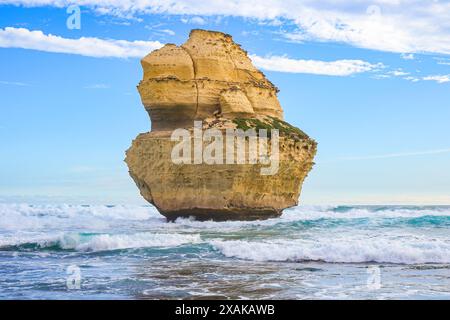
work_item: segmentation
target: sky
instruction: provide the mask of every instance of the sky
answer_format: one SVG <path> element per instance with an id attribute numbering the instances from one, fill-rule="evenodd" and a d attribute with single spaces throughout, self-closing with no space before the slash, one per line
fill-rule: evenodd
<path id="1" fill-rule="evenodd" d="M 450 204 L 450 1 L 372 0 L 260 1 L 126 0 L 76 1 L 78 8 L 64 0 L 0 0 L 0 201 L 91 203 L 144 203 L 123 161 L 126 150 L 138 133 L 150 131 L 150 120 L 142 105 L 136 87 L 142 76 L 140 58 L 167 43 L 183 44 L 192 29 L 199 28 L 229 33 L 249 54 L 252 60 L 280 90 L 279 97 L 287 121 L 301 128 L 319 143 L 316 164 L 304 183 L 301 204 Z M 75 19 L 79 7 L 80 19 Z"/>

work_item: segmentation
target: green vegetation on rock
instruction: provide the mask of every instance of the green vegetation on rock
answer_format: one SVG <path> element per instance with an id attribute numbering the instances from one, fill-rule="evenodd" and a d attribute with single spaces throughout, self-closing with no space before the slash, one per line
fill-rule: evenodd
<path id="1" fill-rule="evenodd" d="M 298 128 L 286 122 L 274 117 L 270 116 L 262 119 L 254 118 L 239 118 L 233 119 L 233 123 L 236 123 L 237 129 L 241 129 L 245 131 L 250 129 L 254 129 L 258 132 L 260 129 L 264 129 L 268 130 L 268 135 L 270 138 L 270 129 L 278 129 L 280 136 L 289 137 L 295 140 L 309 139 L 308 135 Z"/>

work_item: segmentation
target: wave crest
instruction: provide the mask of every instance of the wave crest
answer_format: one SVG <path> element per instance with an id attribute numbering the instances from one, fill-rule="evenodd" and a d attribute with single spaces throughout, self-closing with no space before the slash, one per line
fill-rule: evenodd
<path id="1" fill-rule="evenodd" d="M 0 250 L 68 250 L 84 252 L 91 252 L 117 250 L 135 248 L 168 247 L 174 247 L 191 243 L 197 243 L 201 241 L 200 235 L 196 234 L 173 234 L 151 233 L 137 233 L 135 234 L 64 234 L 50 238 L 29 240 L 28 241 L 20 240 L 13 240 L 8 243 L 4 243 L 0 246 Z"/>
<path id="2" fill-rule="evenodd" d="M 256 261 L 290 261 L 294 262 L 305 261 L 318 261 L 334 263 L 357 263 L 370 262 L 404 264 L 443 263 L 450 263 L 450 242 L 440 240 L 422 242 L 420 239 L 393 239 L 333 239 L 327 240 L 281 240 L 268 242 L 262 241 L 245 241 L 241 240 L 225 241 L 211 241 L 210 243 L 225 256 Z"/>

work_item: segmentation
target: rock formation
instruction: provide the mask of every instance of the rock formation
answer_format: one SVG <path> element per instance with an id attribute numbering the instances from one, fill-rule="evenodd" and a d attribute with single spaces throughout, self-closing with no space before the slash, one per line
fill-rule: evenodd
<path id="1" fill-rule="evenodd" d="M 168 44 L 144 57 L 141 61 L 144 73 L 138 88 L 143 104 L 151 119 L 152 128 L 151 132 L 141 134 L 134 140 L 125 160 L 129 167 L 129 171 L 144 198 L 155 206 L 159 212 L 171 220 L 181 217 L 193 216 L 201 220 L 210 219 L 217 220 L 238 219 L 243 220 L 258 219 L 279 216 L 283 209 L 297 204 L 303 181 L 312 167 L 317 144 L 300 130 L 283 121 L 283 112 L 277 98 L 278 89 L 254 66 L 244 50 L 232 40 L 231 36 L 223 33 L 201 30 L 192 30 L 187 42 L 180 46 Z M 181 128 L 193 131 L 194 121 L 201 121 L 203 130 L 213 128 L 225 133 L 226 129 L 279 129 L 279 169 L 275 175 L 261 175 L 262 163 L 225 163 L 221 164 L 193 163 L 174 164 L 171 157 L 172 151 L 177 142 L 171 139 L 173 130 Z M 207 147 L 208 142 L 202 141 L 203 148 Z"/>

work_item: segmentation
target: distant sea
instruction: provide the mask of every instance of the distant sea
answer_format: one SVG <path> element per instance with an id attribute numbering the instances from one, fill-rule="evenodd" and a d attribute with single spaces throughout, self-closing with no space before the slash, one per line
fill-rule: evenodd
<path id="1" fill-rule="evenodd" d="M 0 207 L 0 299 L 189 299 L 212 298 L 257 299 L 450 299 L 450 206 L 300 206 L 287 209 L 280 218 L 261 221 L 239 222 L 200 222 L 190 219 L 180 219 L 170 224 L 151 206 L 32 205 L 3 203 Z"/>

